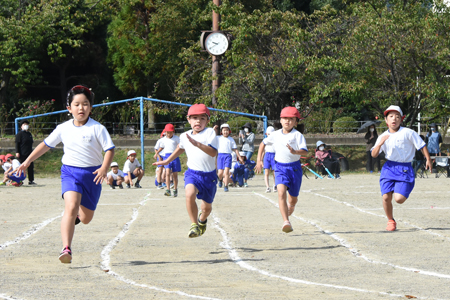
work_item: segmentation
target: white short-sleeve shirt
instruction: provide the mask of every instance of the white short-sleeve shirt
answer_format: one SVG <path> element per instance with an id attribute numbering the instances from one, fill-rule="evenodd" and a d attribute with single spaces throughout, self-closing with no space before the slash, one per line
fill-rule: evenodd
<path id="1" fill-rule="evenodd" d="M 128 158 L 127 160 L 124 164 L 123 171 L 123 173 L 127 174 L 128 172 L 133 173 L 133 171 L 137 168 L 141 166 L 137 158 L 135 158 L 134 162 L 131 162 Z"/>
<path id="2" fill-rule="evenodd" d="M 218 139 L 218 153 L 222 153 L 231 154 L 237 147 L 235 140 L 231 137 L 229 136 L 225 138 L 224 136 L 219 136 Z"/>
<path id="3" fill-rule="evenodd" d="M 294 128 L 289 133 L 285 134 L 283 133 L 282 129 L 273 132 L 266 138 L 262 141 L 266 145 L 272 145 L 273 149 L 275 153 L 275 161 L 282 163 L 290 163 L 294 162 L 299 161 L 301 156 L 292 154 L 289 149 L 286 145 L 288 144 L 295 150 L 304 150 L 308 152 L 305 138 L 301 133 Z"/>
<path id="4" fill-rule="evenodd" d="M 157 150 L 163 147 L 161 146 L 163 138 L 160 138 L 156 143 L 154 149 Z M 159 154 L 162 158 L 165 154 L 165 152 L 164 147 L 159 153 Z"/>
<path id="5" fill-rule="evenodd" d="M 62 158 L 62 163 L 66 165 L 78 167 L 89 167 L 98 166 L 103 163 L 102 149 L 105 152 L 114 148 L 115 147 L 109 134 L 105 127 L 98 122 L 90 118 L 83 126 L 75 126 L 73 119 L 65 122 L 57 126 L 53 132 L 43 141 L 48 147 L 53 148 L 57 146 L 61 141 L 64 145 L 64 154 Z"/>
<path id="6" fill-rule="evenodd" d="M 195 140 L 205 145 L 207 145 L 215 149 L 219 148 L 218 147 L 218 140 L 216 135 L 214 129 L 210 128 L 205 128 L 204 130 L 196 134 L 192 134 L 192 130 L 191 130 L 180 135 L 180 141 L 179 148 L 185 150 L 188 159 L 187 162 L 187 166 L 191 169 L 196 171 L 209 172 L 216 170 L 215 158 L 207 154 L 197 147 L 193 146 L 191 142 L 188 140 L 187 135 L 188 135 Z"/>
<path id="7" fill-rule="evenodd" d="M 111 176 L 114 179 L 112 180 L 117 180 L 118 175 L 119 176 L 123 178 L 124 178 L 124 173 L 119 169 L 117 173 L 118 174 L 114 173 L 111 169 L 111 171 L 107 173 L 107 177 Z"/>
<path id="8" fill-rule="evenodd" d="M 160 148 L 164 148 L 164 153 L 166 154 L 173 153 L 176 149 L 179 143 L 180 143 L 180 139 L 178 136 L 174 135 L 173 134 L 172 138 L 168 138 L 167 136 L 161 139 Z"/>
<path id="9" fill-rule="evenodd" d="M 11 163 L 5 162 L 2 166 L 2 167 L 4 170 L 5 173 L 12 165 Z"/>
<path id="10" fill-rule="evenodd" d="M 390 133 L 389 130 L 386 131 L 378 137 L 374 147 L 371 150 L 380 143 L 381 138 L 386 135 L 391 135 L 384 143 L 380 148 L 380 152 L 384 152 L 387 160 L 403 163 L 407 163 L 412 161 L 415 155 L 415 151 L 422 149 L 426 145 L 418 133 L 411 129 L 403 127 L 400 127 L 398 131 L 394 133 Z"/>

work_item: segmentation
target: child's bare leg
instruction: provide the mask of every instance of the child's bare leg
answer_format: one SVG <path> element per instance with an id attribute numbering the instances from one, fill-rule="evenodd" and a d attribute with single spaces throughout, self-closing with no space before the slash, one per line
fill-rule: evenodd
<path id="1" fill-rule="evenodd" d="M 202 213 L 199 219 L 202 222 L 206 221 L 207 217 L 211 214 L 212 208 L 212 204 L 208 203 L 204 201 L 201 201 L 201 209 Z"/>
<path id="2" fill-rule="evenodd" d="M 406 197 L 401 194 L 396 193 L 395 192 L 393 196 L 395 200 L 398 204 L 403 204 L 407 199 Z"/>
<path id="3" fill-rule="evenodd" d="M 267 188 L 271 187 L 269 185 L 269 177 L 270 169 L 264 169 L 264 177 L 266 188 Z"/>
<path id="4" fill-rule="evenodd" d="M 167 186 L 166 189 L 170 190 L 170 176 L 172 172 L 171 171 L 169 168 L 166 168 L 166 179 L 165 177 L 166 185 Z"/>
<path id="5" fill-rule="evenodd" d="M 197 188 L 192 184 L 189 184 L 185 186 L 186 201 L 186 206 L 189 216 L 191 223 L 197 223 L 198 208 L 196 202 L 196 196 L 198 192 Z"/>
<path id="6" fill-rule="evenodd" d="M 178 183 L 178 172 L 172 172 L 173 182 L 175 191 L 176 189 L 177 191 Z"/>
<path id="7" fill-rule="evenodd" d="M 124 180 L 125 184 L 128 184 L 126 185 L 130 184 L 130 181 L 131 177 L 129 176 L 125 176 Z"/>
<path id="8" fill-rule="evenodd" d="M 73 237 L 75 228 L 75 220 L 79 212 L 80 205 L 81 201 L 81 194 L 77 192 L 73 191 L 69 191 L 64 193 L 65 208 L 63 216 L 61 222 L 61 234 L 63 245 L 63 247 L 67 246 L 71 247 Z"/>
<path id="9" fill-rule="evenodd" d="M 298 197 L 294 197 L 290 195 L 287 197 L 288 213 L 289 217 L 294 212 L 295 208 L 296 205 L 298 201 Z"/>
<path id="10" fill-rule="evenodd" d="M 286 198 L 287 200 L 287 187 L 283 184 L 278 184 L 277 186 L 278 196 L 279 206 L 280 212 L 284 221 L 289 221 L 288 212 L 288 208 Z"/>
<path id="11" fill-rule="evenodd" d="M 87 208 L 82 205 L 79 206 L 79 211 L 78 213 L 80 221 L 84 224 L 88 224 L 93 219 L 94 213 L 96 211 L 91 210 Z"/>
<path id="12" fill-rule="evenodd" d="M 107 179 L 107 183 L 110 185 L 114 184 L 113 183 L 113 177 L 112 176 L 108 176 Z"/>
<path id="13" fill-rule="evenodd" d="M 218 177 L 219 181 L 222 181 L 223 180 L 223 176 L 224 170 L 222 169 L 218 169 Z"/>
<path id="14" fill-rule="evenodd" d="M 388 192 L 390 193 L 383 194 L 383 207 L 385 212 L 388 219 L 389 220 L 395 219 L 393 217 L 393 213 L 392 196 L 393 192 Z"/>
<path id="15" fill-rule="evenodd" d="M 224 186 L 227 187 L 228 187 L 228 184 L 230 180 L 230 168 L 226 167 L 225 166 L 223 178 Z"/>
<path id="16" fill-rule="evenodd" d="M 162 183 L 162 173 L 163 173 L 161 169 L 165 168 L 163 167 L 158 167 L 156 170 L 157 180 L 158 184 Z"/>
<path id="17" fill-rule="evenodd" d="M 123 182 L 123 178 L 120 176 L 118 176 L 116 181 L 117 185 L 121 185 Z"/>
<path id="18" fill-rule="evenodd" d="M 144 170 L 142 169 L 138 169 L 134 171 L 136 172 L 135 176 L 138 178 L 136 179 L 140 181 L 144 175 Z"/>

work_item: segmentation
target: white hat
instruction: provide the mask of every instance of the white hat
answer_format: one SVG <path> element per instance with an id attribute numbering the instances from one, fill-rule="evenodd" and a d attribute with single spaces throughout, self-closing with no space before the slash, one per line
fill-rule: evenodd
<path id="1" fill-rule="evenodd" d="M 318 142 L 317 140 L 316 147 L 317 148 L 322 145 L 326 143 L 323 143 L 323 142 L 319 140 Z"/>
<path id="2" fill-rule="evenodd" d="M 388 107 L 384 112 L 384 116 L 387 116 L 388 112 L 392 111 L 396 111 L 396 112 L 400 113 L 400 116 L 403 117 L 403 113 L 400 107 L 398 106 L 392 105 Z"/>
<path id="3" fill-rule="evenodd" d="M 246 156 L 246 152 L 242 151 L 239 152 L 240 156 Z"/>
<path id="4" fill-rule="evenodd" d="M 116 162 L 112 162 L 110 166 L 111 167 L 118 167 L 118 163 Z"/>
<path id="5" fill-rule="evenodd" d="M 275 131 L 274 127 L 272 126 L 268 126 L 266 130 L 266 133 L 271 133 Z"/>
<path id="6" fill-rule="evenodd" d="M 231 130 L 230 126 L 227 124 L 225 123 L 221 125 L 220 128 L 220 129 L 225 128 L 227 128 Z"/>
<path id="7" fill-rule="evenodd" d="M 133 154 L 136 154 L 135 150 L 129 150 L 127 154 L 127 156 L 129 156 Z"/>

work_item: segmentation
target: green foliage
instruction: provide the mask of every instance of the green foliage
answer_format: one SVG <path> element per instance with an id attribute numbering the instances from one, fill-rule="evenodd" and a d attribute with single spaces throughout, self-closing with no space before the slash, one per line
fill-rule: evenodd
<path id="1" fill-rule="evenodd" d="M 225 122 L 228 124 L 229 124 L 232 130 L 232 133 L 238 134 L 239 132 L 239 130 L 241 130 L 243 125 L 247 124 L 245 123 L 250 123 L 252 127 L 252 131 L 255 132 L 257 127 L 257 125 L 256 121 L 247 117 L 240 116 L 238 117 L 234 117 L 230 118 Z"/>
<path id="2" fill-rule="evenodd" d="M 333 127 L 333 132 L 336 133 L 340 133 L 355 132 L 358 126 L 358 124 L 354 118 L 352 117 L 341 117 L 334 122 Z"/>
<path id="3" fill-rule="evenodd" d="M 342 113 L 342 109 L 335 109 L 328 107 L 318 108 L 318 109 L 311 112 L 310 115 L 303 120 L 302 121 L 305 127 L 305 132 L 310 133 L 324 133 L 328 134 L 331 130 L 332 122 L 336 117 Z"/>
<path id="4" fill-rule="evenodd" d="M 0 107 L 0 137 L 4 137 L 6 128 L 8 124 L 8 122 L 11 116 L 13 116 L 14 108 L 10 108 L 9 110 L 5 104 L 1 104 Z"/>
<path id="5" fill-rule="evenodd" d="M 18 103 L 21 107 L 17 112 L 17 117 L 24 117 L 43 114 L 54 111 L 54 105 L 55 99 L 50 100 L 35 100 L 37 101 L 29 100 L 23 100 Z M 42 127 L 43 128 L 47 125 L 44 123 L 50 120 L 50 116 L 43 116 L 38 119 L 34 118 L 29 119 L 30 123 L 30 128 L 29 130 L 36 138 L 40 133 L 43 137 Z"/>

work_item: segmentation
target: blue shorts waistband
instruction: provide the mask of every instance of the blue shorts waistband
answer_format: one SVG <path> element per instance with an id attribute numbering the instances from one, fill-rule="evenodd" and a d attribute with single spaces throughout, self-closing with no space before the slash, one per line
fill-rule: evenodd
<path id="1" fill-rule="evenodd" d="M 301 165 L 300 161 L 297 161 L 289 163 L 281 163 L 276 161 L 276 163 L 280 165 L 281 166 L 288 167 Z"/>
<path id="2" fill-rule="evenodd" d="M 396 165 L 403 166 L 408 167 L 406 166 L 411 166 L 411 162 L 399 162 L 387 160 L 386 162 L 392 165 Z"/>
<path id="3" fill-rule="evenodd" d="M 213 174 L 216 175 L 216 170 L 211 171 L 209 172 L 199 171 L 188 168 L 187 171 L 189 171 L 191 173 L 198 175 L 203 175 L 201 176 L 209 175 Z"/>

